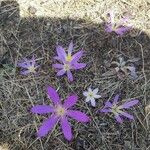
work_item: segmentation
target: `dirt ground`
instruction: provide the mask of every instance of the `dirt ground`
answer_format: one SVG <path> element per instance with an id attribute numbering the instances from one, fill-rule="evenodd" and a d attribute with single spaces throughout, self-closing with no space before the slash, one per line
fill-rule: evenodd
<path id="1" fill-rule="evenodd" d="M 107 1 L 98 0 L 26 0 L 6 1 L 2 0 L 0 7 L 0 146 L 0 150 L 80 150 L 150 150 L 150 2 L 147 0 L 105 0 Z M 51 85 L 57 89 L 63 99 L 70 93 L 76 93 L 79 97 L 76 108 L 91 116 L 92 120 L 90 123 L 86 124 L 79 123 L 71 120 L 74 137 L 71 142 L 67 142 L 60 131 L 59 125 L 52 133 L 50 133 L 45 138 L 39 139 L 36 136 L 37 130 L 46 116 L 34 115 L 29 111 L 32 106 L 38 104 L 51 104 L 46 93 L 46 85 Z M 65 77 L 56 77 L 56 73 L 52 66 L 54 62 L 53 58 L 56 54 L 56 44 L 61 44 L 67 48 L 71 40 L 73 40 L 76 52 L 83 47 L 86 55 L 81 61 L 87 63 L 87 67 L 81 71 L 73 72 L 75 79 L 71 85 Z M 102 108 L 105 101 L 117 93 L 121 93 L 121 99 L 124 101 L 134 98 L 139 99 L 140 104 L 129 111 L 134 115 L 135 120 L 131 122 L 127 120 L 121 125 L 116 122 L 112 115 L 99 114 L 95 113 L 98 109 Z M 106 33 L 104 29 L 104 25 L 107 18 L 107 12 L 112 9 L 116 10 L 120 18 L 124 13 L 131 17 L 131 22 L 133 25 L 133 29 L 122 37 L 120 37 L 113 33 Z M 134 81 L 127 77 L 122 80 L 118 79 L 116 75 L 109 75 L 109 69 L 107 64 L 113 60 L 117 60 L 118 56 L 122 56 L 126 59 L 130 59 L 139 58 L 135 64 L 137 71 L 138 78 Z M 19 74 L 19 69 L 17 66 L 17 61 L 25 57 L 30 57 L 34 54 L 38 58 L 38 62 L 41 66 L 37 76 L 23 76 Z M 97 100 L 97 107 L 93 108 L 85 102 L 82 92 L 86 90 L 91 85 L 94 87 L 98 87 L 103 96 L 102 99 Z"/>

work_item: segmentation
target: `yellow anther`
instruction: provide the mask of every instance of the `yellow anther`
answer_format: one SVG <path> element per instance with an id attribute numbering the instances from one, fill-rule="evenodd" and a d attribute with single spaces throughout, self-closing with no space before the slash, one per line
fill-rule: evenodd
<path id="1" fill-rule="evenodd" d="M 72 57 L 69 53 L 66 58 L 66 61 L 70 62 L 72 59 Z"/>
<path id="2" fill-rule="evenodd" d="M 35 73 L 35 67 L 33 66 L 31 66 L 28 68 L 29 72 L 34 73 Z"/>
<path id="3" fill-rule="evenodd" d="M 66 110 L 61 106 L 57 106 L 56 110 L 56 114 L 59 116 L 64 116 L 66 112 Z"/>

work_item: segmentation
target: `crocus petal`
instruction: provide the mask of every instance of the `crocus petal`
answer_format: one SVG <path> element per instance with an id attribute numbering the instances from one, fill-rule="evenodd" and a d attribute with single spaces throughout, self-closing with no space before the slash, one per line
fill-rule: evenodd
<path id="1" fill-rule="evenodd" d="M 60 60 L 59 56 L 54 56 L 56 57 L 52 57 L 55 59 L 59 61 L 60 61 Z"/>
<path id="2" fill-rule="evenodd" d="M 115 31 L 118 35 L 122 35 L 130 29 L 127 27 L 119 27 L 121 28 L 117 28 Z"/>
<path id="3" fill-rule="evenodd" d="M 105 101 L 105 105 L 104 108 L 111 108 L 113 106 L 111 102 L 107 101 L 106 103 Z"/>
<path id="4" fill-rule="evenodd" d="M 93 92 L 91 88 L 89 86 L 88 91 L 89 92 L 91 92 L 89 93 Z"/>
<path id="5" fill-rule="evenodd" d="M 72 65 L 74 66 L 73 67 L 75 70 L 84 68 L 85 66 L 86 68 L 86 64 L 84 63 L 76 63 Z"/>
<path id="6" fill-rule="evenodd" d="M 114 98 L 113 100 L 113 104 L 117 104 L 119 99 L 119 94 L 117 94 Z"/>
<path id="7" fill-rule="evenodd" d="M 109 22 L 113 24 L 115 23 L 115 13 L 112 9 L 109 13 L 110 18 Z"/>
<path id="8" fill-rule="evenodd" d="M 99 99 L 97 98 L 101 98 L 101 96 L 99 95 L 94 95 L 94 98 Z"/>
<path id="9" fill-rule="evenodd" d="M 24 68 L 28 68 L 30 66 L 26 63 L 18 63 L 17 66 L 20 67 Z"/>
<path id="10" fill-rule="evenodd" d="M 30 73 L 29 70 L 24 70 L 26 71 L 21 71 L 20 74 L 25 75 L 29 74 Z"/>
<path id="11" fill-rule="evenodd" d="M 137 78 L 137 73 L 136 75 L 135 67 L 133 66 L 127 66 L 126 68 L 130 71 L 130 75 L 135 79 Z"/>
<path id="12" fill-rule="evenodd" d="M 76 104 L 78 97 L 76 95 L 72 95 L 68 97 L 65 101 L 63 106 L 66 108 L 69 108 Z"/>
<path id="13" fill-rule="evenodd" d="M 111 112 L 111 109 L 103 109 L 99 110 L 99 112 L 106 113 Z"/>
<path id="14" fill-rule="evenodd" d="M 31 112 L 33 113 L 42 114 L 47 113 L 54 112 L 54 111 L 53 107 L 46 105 L 37 105 L 33 107 L 32 106 Z"/>
<path id="15" fill-rule="evenodd" d="M 67 72 L 63 69 L 61 69 L 61 70 L 57 72 L 57 76 L 61 76 L 65 74 Z"/>
<path id="16" fill-rule="evenodd" d="M 64 66 L 65 65 L 59 64 L 54 64 L 51 66 L 58 69 L 62 69 Z"/>
<path id="17" fill-rule="evenodd" d="M 61 125 L 62 131 L 66 139 L 70 141 L 72 138 L 72 134 L 71 127 L 66 117 L 63 117 L 61 120 Z"/>
<path id="18" fill-rule="evenodd" d="M 58 94 L 55 89 L 49 86 L 47 88 L 47 93 L 49 97 L 55 105 L 59 104 L 60 103 L 60 99 Z"/>
<path id="19" fill-rule="evenodd" d="M 91 104 L 94 108 L 96 105 L 96 103 L 94 98 L 92 99 L 91 100 Z"/>
<path id="20" fill-rule="evenodd" d="M 106 24 L 105 31 L 109 33 L 113 31 L 112 29 L 112 25 L 110 24 Z"/>
<path id="21" fill-rule="evenodd" d="M 70 70 L 68 72 L 67 70 L 67 74 L 68 80 L 72 82 L 73 80 L 73 76 Z"/>
<path id="22" fill-rule="evenodd" d="M 133 120 L 135 118 L 133 116 L 125 112 L 121 112 L 120 114 L 128 118 Z"/>
<path id="23" fill-rule="evenodd" d="M 72 54 L 73 48 L 73 42 L 71 41 L 70 45 L 69 43 L 68 54 L 71 55 Z"/>
<path id="24" fill-rule="evenodd" d="M 66 57 L 66 53 L 63 47 L 58 45 L 56 48 L 56 49 L 58 56 L 60 59 L 61 60 L 64 62 Z"/>
<path id="25" fill-rule="evenodd" d="M 122 108 L 129 108 L 135 105 L 140 101 L 138 100 L 134 100 L 127 102 L 120 106 Z"/>
<path id="26" fill-rule="evenodd" d="M 31 61 L 33 62 L 31 62 L 34 66 L 36 62 L 35 61 L 35 56 L 33 54 L 32 59 Z"/>
<path id="27" fill-rule="evenodd" d="M 84 100 L 87 102 L 89 102 L 91 100 L 90 97 L 88 97 Z"/>
<path id="28" fill-rule="evenodd" d="M 86 90 L 85 92 L 84 90 L 83 95 L 87 97 L 88 96 L 88 92 Z"/>
<path id="29" fill-rule="evenodd" d="M 79 60 L 83 55 L 83 51 L 82 50 L 78 52 L 72 56 L 72 61 L 71 61 L 73 64 L 79 61 Z"/>
<path id="30" fill-rule="evenodd" d="M 46 135 L 46 133 L 47 135 L 49 131 L 52 130 L 52 129 L 58 120 L 58 117 L 54 116 L 51 116 L 49 119 L 45 120 L 40 128 L 39 127 L 38 133 L 38 137 L 42 137 Z"/>
<path id="31" fill-rule="evenodd" d="M 88 122 L 90 120 L 88 116 L 84 113 L 80 112 L 81 111 L 68 110 L 67 113 L 67 115 L 76 120 L 80 122 Z"/>
<path id="32" fill-rule="evenodd" d="M 117 114 L 114 116 L 117 121 L 117 122 L 122 123 L 123 123 L 123 121 L 121 117 L 120 118 L 119 114 Z"/>
<path id="33" fill-rule="evenodd" d="M 97 88 L 93 90 L 93 93 L 96 94 L 98 93 L 99 89 Z"/>

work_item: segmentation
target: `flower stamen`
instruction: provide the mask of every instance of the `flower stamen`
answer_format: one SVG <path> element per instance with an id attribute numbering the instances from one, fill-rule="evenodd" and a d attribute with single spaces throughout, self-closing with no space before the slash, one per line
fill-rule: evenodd
<path id="1" fill-rule="evenodd" d="M 61 106 L 57 106 L 56 109 L 56 113 L 57 115 L 62 117 L 63 116 L 64 116 L 66 112 L 65 108 L 64 108 Z"/>
<path id="2" fill-rule="evenodd" d="M 29 72 L 31 73 L 35 73 L 36 72 L 35 69 L 36 69 L 34 65 L 32 65 L 28 67 Z"/>
<path id="3" fill-rule="evenodd" d="M 68 64 L 64 64 L 64 70 L 66 71 L 70 70 L 70 65 Z"/>
<path id="4" fill-rule="evenodd" d="M 66 57 L 66 61 L 69 62 L 73 61 L 72 60 L 72 57 L 69 53 Z"/>

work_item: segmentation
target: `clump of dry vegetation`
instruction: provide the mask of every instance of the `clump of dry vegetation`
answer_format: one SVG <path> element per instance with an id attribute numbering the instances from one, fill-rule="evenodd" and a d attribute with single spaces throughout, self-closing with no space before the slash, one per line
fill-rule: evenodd
<path id="1" fill-rule="evenodd" d="M 146 0 L 122 0 L 118 1 L 114 0 L 110 1 L 83 0 L 77 1 L 61 0 L 36 0 L 36 2 L 28 0 L 19 0 L 15 1 L 2 1 L 0 7 L 0 91 L 0 143 L 8 143 L 10 150 L 47 150 L 51 149 L 58 150 L 82 150 L 86 149 L 91 150 L 104 150 L 113 149 L 117 150 L 124 149 L 149 149 L 150 138 L 149 135 L 149 118 L 150 80 L 150 52 L 149 24 L 150 22 L 150 3 Z M 37 130 L 45 116 L 34 116 L 30 113 L 30 109 L 33 105 L 40 104 L 50 104 L 45 91 L 46 85 L 51 85 L 58 89 L 63 99 L 70 93 L 75 93 L 80 97 L 76 107 L 92 117 L 92 121 L 88 124 L 83 124 L 71 121 L 74 126 L 74 139 L 70 142 L 66 142 L 58 127 L 46 137 L 42 139 L 38 139 L 36 135 Z M 82 61 L 87 63 L 87 68 L 74 74 L 75 82 L 71 85 L 66 78 L 57 78 L 55 71 L 52 67 L 53 61 L 52 57 L 56 54 L 55 48 L 57 43 L 61 43 L 66 48 L 72 39 L 74 42 L 75 50 L 82 48 L 85 50 L 86 54 Z M 132 98 L 140 99 L 140 104 L 132 112 L 135 117 L 135 121 L 131 122 L 126 121 L 119 126 L 110 115 L 110 118 L 103 114 L 94 113 L 103 106 L 104 100 L 110 98 L 119 91 L 124 102 Z M 133 15 L 131 20 L 134 25 L 134 29 L 120 38 L 115 34 L 106 33 L 104 29 L 104 25 L 106 18 L 109 9 L 114 9 L 118 11 L 118 18 L 125 13 Z M 139 59 L 135 64 L 137 71 L 137 79 L 133 80 L 127 77 L 121 80 L 118 79 L 116 75 L 107 74 L 108 68 L 107 63 L 112 61 L 120 55 L 128 59 L 138 58 Z M 30 57 L 34 54 L 38 59 L 38 63 L 42 65 L 37 76 L 23 76 L 19 74 L 19 70 L 17 66 L 17 62 L 24 57 Z M 102 91 L 103 98 L 97 101 L 97 107 L 93 108 L 85 104 L 84 98 L 81 91 L 85 91 L 91 85 L 97 87 Z"/>

